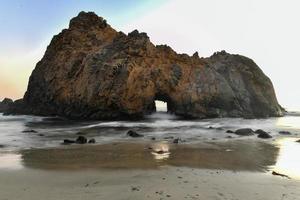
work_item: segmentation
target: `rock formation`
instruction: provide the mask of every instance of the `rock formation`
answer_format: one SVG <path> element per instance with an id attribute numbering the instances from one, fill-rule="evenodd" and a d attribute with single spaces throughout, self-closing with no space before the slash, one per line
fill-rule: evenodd
<path id="1" fill-rule="evenodd" d="M 6 112 L 13 103 L 13 100 L 8 98 L 4 98 L 2 102 L 0 100 L 0 113 L 5 112 Z"/>
<path id="2" fill-rule="evenodd" d="M 161 100 L 167 102 L 169 112 L 182 116 L 194 118 L 221 117 L 266 117 L 282 115 L 282 110 L 277 101 L 271 81 L 252 60 L 243 56 L 229 54 L 224 51 L 215 54 L 208 58 L 199 58 L 197 52 L 191 57 L 185 54 L 178 54 L 166 45 L 155 45 L 151 43 L 146 33 L 140 33 L 136 30 L 127 35 L 116 31 L 102 18 L 93 13 L 82 12 L 70 21 L 69 28 L 54 36 L 42 60 L 38 62 L 30 78 L 28 88 L 23 100 L 19 102 L 12 108 L 12 112 L 20 112 L 41 115 L 57 115 L 72 118 L 97 119 L 139 118 L 156 110 L 154 100 Z"/>

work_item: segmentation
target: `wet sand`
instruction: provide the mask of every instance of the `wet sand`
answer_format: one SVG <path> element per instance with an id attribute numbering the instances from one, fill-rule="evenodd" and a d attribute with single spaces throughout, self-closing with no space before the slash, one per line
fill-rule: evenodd
<path id="1" fill-rule="evenodd" d="M 126 142 L 112 143 L 100 145 L 80 145 L 66 146 L 58 148 L 36 149 L 20 151 L 22 158 L 23 166 L 31 168 L 53 170 L 70 170 L 93 169 L 157 169 L 164 166 L 186 167 L 212 169 L 223 169 L 235 171 L 258 171 L 262 172 L 267 171 L 269 167 L 275 164 L 279 149 L 273 145 L 255 140 L 231 140 L 220 142 L 201 142 L 194 144 L 172 144 L 171 139 L 170 141 L 146 142 L 141 141 L 133 142 Z"/>
<path id="2" fill-rule="evenodd" d="M 289 174 L 291 179 L 272 175 L 272 170 L 281 170 L 277 172 L 288 172 L 288 168 L 279 168 L 285 166 L 280 163 L 289 144 L 293 145 L 291 150 L 298 152 L 299 148 L 292 138 L 271 142 L 264 142 L 257 140 L 236 140 L 203 142 L 195 144 L 173 144 L 169 141 L 135 142 L 124 142 L 99 145 L 80 145 L 62 146 L 58 148 L 37 149 L 25 150 L 14 153 L 2 155 L 0 167 L 0 200 L 9 199 L 35 200 L 60 199 L 117 199 L 179 199 L 203 199 L 208 200 L 212 199 L 249 200 L 257 199 L 266 200 L 280 200 L 285 199 L 298 200 L 300 196 L 300 180 L 297 174 Z M 165 153 L 156 153 L 161 150 Z"/>

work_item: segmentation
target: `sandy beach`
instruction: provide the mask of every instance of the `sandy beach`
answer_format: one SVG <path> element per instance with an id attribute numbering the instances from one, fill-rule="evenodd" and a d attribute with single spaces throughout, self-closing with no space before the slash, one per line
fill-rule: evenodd
<path id="1" fill-rule="evenodd" d="M 251 200 L 255 199 L 268 200 L 280 200 L 285 199 L 298 200 L 300 195 L 300 180 L 297 174 L 288 174 L 290 178 L 281 177 L 272 175 L 272 170 L 282 170 L 277 165 L 282 146 L 294 141 L 296 139 L 286 139 L 273 142 L 265 142 L 254 140 L 237 140 L 217 142 L 205 142 L 194 144 L 172 144 L 166 141 L 140 142 L 130 142 L 112 143 L 101 145 L 77 145 L 43 149 L 22 150 L 13 154 L 3 154 L 1 159 L 7 164 L 2 164 L 0 175 L 1 200 L 35 199 L 117 199 L 210 199 Z M 155 153 L 160 150 L 165 150 L 163 154 Z M 3 155 L 7 156 L 3 160 Z"/>

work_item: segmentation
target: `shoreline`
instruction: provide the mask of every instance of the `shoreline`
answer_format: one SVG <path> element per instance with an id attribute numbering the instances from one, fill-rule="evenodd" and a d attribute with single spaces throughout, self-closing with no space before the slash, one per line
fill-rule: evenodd
<path id="1" fill-rule="evenodd" d="M 119 200 L 128 199 L 132 200 L 149 199 L 173 199 L 180 200 L 185 199 L 198 200 L 205 199 L 209 200 L 222 199 L 234 200 L 238 199 L 249 200 L 257 199 L 270 200 L 296 200 L 300 195 L 300 178 L 292 176 L 292 179 L 272 175 L 272 171 L 276 166 L 281 150 L 291 139 L 268 142 L 256 140 L 232 140 L 224 142 L 216 141 L 205 142 L 196 144 L 172 144 L 164 142 L 126 142 L 105 144 L 64 146 L 41 149 L 29 149 L 20 151 L 16 154 L 12 154 L 13 161 L 5 168 L 0 168 L 0 177 L 1 199 L 43 200 L 62 199 L 68 200 L 87 199 L 110 199 Z M 162 148 L 167 154 L 153 154 Z"/>

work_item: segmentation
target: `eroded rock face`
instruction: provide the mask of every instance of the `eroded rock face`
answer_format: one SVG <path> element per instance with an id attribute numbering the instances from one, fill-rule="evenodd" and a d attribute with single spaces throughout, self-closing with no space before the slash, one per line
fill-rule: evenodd
<path id="1" fill-rule="evenodd" d="M 42 60 L 38 62 L 30 78 L 28 89 L 22 103 L 27 108 L 26 113 L 45 115 L 58 115 L 73 118 L 98 119 L 138 118 L 155 111 L 154 99 L 168 102 L 168 111 L 181 116 L 202 118 L 211 117 L 265 117 L 282 115 L 282 111 L 277 101 L 271 81 L 264 74 L 252 60 L 239 55 L 232 55 L 225 52 L 216 53 L 212 57 L 203 59 L 199 58 L 197 53 L 191 57 L 185 54 L 178 54 L 169 47 L 165 45 L 156 46 L 151 43 L 146 33 L 140 33 L 135 30 L 127 35 L 116 31 L 102 18 L 92 13 L 81 12 L 77 17 L 73 18 L 70 22 L 69 28 L 64 30 L 53 38 Z"/>

